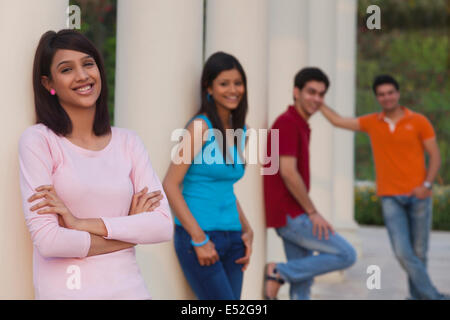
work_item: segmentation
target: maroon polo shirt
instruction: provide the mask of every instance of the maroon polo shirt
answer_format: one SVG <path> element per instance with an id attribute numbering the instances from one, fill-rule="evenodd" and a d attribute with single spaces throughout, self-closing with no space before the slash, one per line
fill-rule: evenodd
<path id="1" fill-rule="evenodd" d="M 287 110 L 276 119 L 271 129 L 279 129 L 279 156 L 293 156 L 297 158 L 297 169 L 303 180 L 308 191 L 310 187 L 309 152 L 309 144 L 311 131 L 308 123 L 298 112 L 294 106 L 289 106 Z M 263 175 L 266 228 L 272 227 L 276 228 L 285 226 L 287 221 L 287 214 L 293 218 L 306 212 L 288 190 L 278 170 L 274 175 Z M 271 157 L 271 134 L 269 134 L 267 141 L 267 154 Z M 270 167 L 270 163 L 263 166 Z"/>

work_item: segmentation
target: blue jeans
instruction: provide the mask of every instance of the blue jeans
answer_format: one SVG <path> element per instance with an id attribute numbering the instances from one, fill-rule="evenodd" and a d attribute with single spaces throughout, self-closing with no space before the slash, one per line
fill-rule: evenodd
<path id="1" fill-rule="evenodd" d="M 432 197 L 422 200 L 412 196 L 382 196 L 381 201 L 384 220 L 389 236 L 392 248 L 397 259 L 408 275 L 408 280 L 409 292 L 412 299 L 440 299 L 441 295 L 433 285 L 426 269 L 428 245 L 432 219 Z"/>
<path id="2" fill-rule="evenodd" d="M 354 264 L 356 260 L 356 253 L 353 247 L 342 237 L 338 234 L 329 233 L 329 239 L 325 240 L 323 234 L 321 240 L 312 234 L 313 225 L 307 214 L 302 214 L 294 218 L 288 216 L 286 226 L 276 229 L 277 234 L 282 238 L 287 259 L 287 263 L 277 263 L 276 267 L 283 279 L 290 283 L 290 298 L 293 300 L 307 300 L 310 296 L 310 289 L 315 276 L 341 269 L 347 268 Z M 313 255 L 314 250 L 320 253 L 317 255 Z"/>
<path id="3" fill-rule="evenodd" d="M 215 264 L 208 266 L 200 266 L 194 249 L 190 242 L 191 237 L 183 227 L 175 225 L 174 244 L 176 253 L 185 277 L 199 300 L 240 300 L 243 279 L 242 264 L 236 264 L 235 260 L 245 256 L 245 247 L 241 237 L 242 231 L 204 231 L 214 244 L 220 258 Z"/>

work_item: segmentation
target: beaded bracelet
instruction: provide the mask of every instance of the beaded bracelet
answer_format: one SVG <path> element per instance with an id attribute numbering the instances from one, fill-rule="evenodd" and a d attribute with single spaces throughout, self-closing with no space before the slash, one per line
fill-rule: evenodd
<path id="1" fill-rule="evenodd" d="M 206 239 L 203 241 L 199 243 L 195 243 L 191 238 L 191 243 L 192 245 L 197 247 L 205 245 L 210 239 L 208 235 L 206 233 Z"/>

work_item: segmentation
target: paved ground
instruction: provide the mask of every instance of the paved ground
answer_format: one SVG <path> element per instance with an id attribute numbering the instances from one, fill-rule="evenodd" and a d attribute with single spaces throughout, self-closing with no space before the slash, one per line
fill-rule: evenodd
<path id="1" fill-rule="evenodd" d="M 385 228 L 375 227 L 360 227 L 358 232 L 362 247 L 362 253 L 357 262 L 350 268 L 346 270 L 344 280 L 340 282 L 332 281 L 323 279 L 315 282 L 312 288 L 312 293 L 311 298 L 315 300 L 344 300 L 348 299 L 367 300 L 378 300 L 382 299 L 391 300 L 404 300 L 407 296 L 407 280 L 406 275 L 393 255 Z M 450 232 L 444 232 L 432 231 L 430 239 L 428 258 L 428 267 L 429 273 L 434 284 L 441 292 L 450 293 Z M 379 265 L 381 272 L 381 288 L 369 290 L 366 284 L 367 280 L 370 275 L 366 272 L 369 265 Z M 288 299 L 288 293 L 287 288 L 283 288 L 280 292 L 279 299 Z"/>

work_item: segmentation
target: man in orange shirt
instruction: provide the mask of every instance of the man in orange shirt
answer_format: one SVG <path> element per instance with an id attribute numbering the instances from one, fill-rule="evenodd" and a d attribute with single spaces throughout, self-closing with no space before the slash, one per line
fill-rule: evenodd
<path id="1" fill-rule="evenodd" d="M 399 104 L 400 93 L 397 81 L 389 75 L 382 75 L 375 78 L 373 88 L 377 100 L 382 108 L 382 112 L 365 115 L 357 118 L 350 118 L 342 117 L 325 105 L 321 107 L 321 112 L 334 126 L 355 131 L 362 131 L 368 134 L 371 141 L 376 172 L 377 195 L 381 198 L 384 221 L 387 228 L 393 250 L 397 259 L 408 275 L 409 292 L 412 299 L 445 299 L 446 295 L 441 294 L 433 285 L 426 269 L 429 234 L 432 218 L 432 185 L 440 166 L 440 154 L 433 127 L 426 117 Z M 429 166 L 427 171 L 425 163 L 425 150 L 429 156 Z"/>

